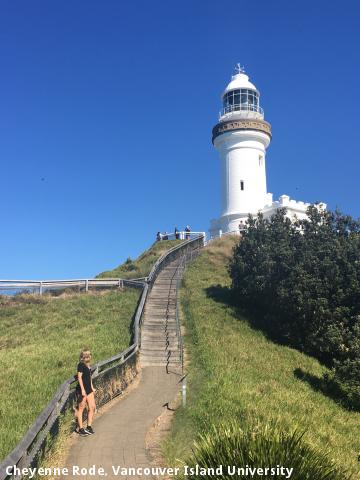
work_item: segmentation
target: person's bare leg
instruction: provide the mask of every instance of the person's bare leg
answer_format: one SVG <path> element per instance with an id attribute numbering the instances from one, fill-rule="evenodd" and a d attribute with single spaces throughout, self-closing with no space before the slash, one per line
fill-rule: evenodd
<path id="1" fill-rule="evenodd" d="M 88 420 L 87 425 L 90 426 L 92 425 L 95 409 L 95 402 L 94 393 L 90 393 L 92 394 L 87 395 L 86 400 L 87 398 L 88 410 Z"/>
<path id="2" fill-rule="evenodd" d="M 86 397 L 83 397 L 81 402 L 79 403 L 77 411 L 77 419 L 79 427 L 79 429 L 82 429 L 83 427 L 83 413 L 86 403 Z"/>

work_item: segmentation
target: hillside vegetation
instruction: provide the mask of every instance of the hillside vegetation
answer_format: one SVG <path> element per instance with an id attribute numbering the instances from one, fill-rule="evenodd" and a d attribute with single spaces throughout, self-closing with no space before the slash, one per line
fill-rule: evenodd
<path id="1" fill-rule="evenodd" d="M 79 354 L 81 349 L 88 346 L 92 350 L 95 362 L 108 357 L 126 348 L 130 340 L 130 326 L 139 296 L 139 291 L 127 288 L 124 292 L 116 291 L 109 291 L 105 293 L 69 294 L 57 297 L 47 296 L 22 295 L 11 298 L 0 296 L 0 459 L 6 456 L 16 445 L 61 384 L 65 380 L 75 373 Z"/>
<path id="2" fill-rule="evenodd" d="M 100 273 L 96 278 L 141 278 L 147 276 L 150 272 L 155 262 L 159 258 L 171 248 L 182 242 L 181 240 L 165 240 L 163 241 L 154 243 L 151 247 L 134 260 L 129 257 L 124 263 L 113 269 Z"/>
<path id="3" fill-rule="evenodd" d="M 360 451 L 360 414 L 344 409 L 332 399 L 321 393 L 309 379 L 320 379 L 328 370 L 315 359 L 289 347 L 274 343 L 259 330 L 254 329 L 234 305 L 230 288 L 231 282 L 227 268 L 237 238 L 228 237 L 213 242 L 186 271 L 181 294 L 182 313 L 181 318 L 186 331 L 185 335 L 188 363 L 185 370 L 188 375 L 188 407 L 178 409 L 169 435 L 163 446 L 168 465 L 188 459 L 194 439 L 200 434 L 208 433 L 214 425 L 235 421 L 243 428 L 251 428 L 274 421 L 284 429 L 290 431 L 306 431 L 304 439 L 312 447 L 327 450 L 340 467 L 350 469 L 354 479 L 358 478 L 359 470 L 358 455 Z M 296 374 L 300 371 L 306 373 L 305 379 Z"/>

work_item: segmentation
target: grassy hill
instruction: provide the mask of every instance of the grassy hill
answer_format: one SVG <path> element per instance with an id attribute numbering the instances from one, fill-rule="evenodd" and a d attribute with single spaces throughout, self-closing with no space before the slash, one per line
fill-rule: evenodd
<path id="1" fill-rule="evenodd" d="M 182 242 L 181 240 L 167 240 L 159 242 L 155 242 L 150 248 L 140 255 L 137 259 L 133 260 L 129 258 L 122 264 L 111 270 L 100 273 L 96 278 L 141 278 L 147 276 L 150 272 L 152 267 L 158 258 L 160 258 L 165 252 Z"/>
<path id="2" fill-rule="evenodd" d="M 318 361 L 293 349 L 276 344 L 266 338 L 261 331 L 254 330 L 231 303 L 230 280 L 226 266 L 236 239 L 228 237 L 213 242 L 187 270 L 181 294 L 182 308 L 182 322 L 186 329 L 185 340 L 189 362 L 186 368 L 188 375 L 188 403 L 186 409 L 180 408 L 176 413 L 171 432 L 164 444 L 164 451 L 168 465 L 175 465 L 178 459 L 185 460 L 191 450 L 192 441 L 198 433 L 208 431 L 210 425 L 237 419 L 240 425 L 245 426 L 277 420 L 284 428 L 306 430 L 305 438 L 310 444 L 330 451 L 332 457 L 338 464 L 350 469 L 355 478 L 359 478 L 359 463 L 357 459 L 360 452 L 360 414 L 346 410 L 320 392 L 313 386 L 326 370 Z M 302 372 L 301 379 L 297 372 Z"/>
<path id="3" fill-rule="evenodd" d="M 127 288 L 124 292 L 110 291 L 105 293 L 73 294 L 58 297 L 25 295 L 12 298 L 0 297 L 0 459 L 6 456 L 16 445 L 63 381 L 75 373 L 80 350 L 88 345 L 93 352 L 94 362 L 104 359 L 126 348 L 130 340 L 130 324 L 138 301 L 139 291 Z"/>

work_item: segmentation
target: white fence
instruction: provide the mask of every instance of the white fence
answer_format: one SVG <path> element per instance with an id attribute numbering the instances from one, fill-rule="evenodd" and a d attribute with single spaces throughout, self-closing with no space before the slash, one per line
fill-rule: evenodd
<path id="1" fill-rule="evenodd" d="M 193 232 L 179 231 L 177 232 L 170 233 L 168 232 L 158 233 L 157 238 L 158 241 L 167 240 L 173 240 L 177 239 L 184 240 L 194 239 L 196 238 L 203 237 L 205 242 L 206 240 L 206 232 Z"/>
<path id="2" fill-rule="evenodd" d="M 100 288 L 107 288 L 114 287 L 123 288 L 125 280 L 121 279 L 105 278 L 107 279 L 80 279 L 58 280 L 46 280 L 42 281 L 26 280 L 0 280 L 0 293 L 6 291 L 29 291 L 32 293 L 37 293 L 41 295 L 46 291 L 53 290 L 60 290 L 70 288 L 76 288 L 83 289 L 87 292 L 91 287 Z"/>

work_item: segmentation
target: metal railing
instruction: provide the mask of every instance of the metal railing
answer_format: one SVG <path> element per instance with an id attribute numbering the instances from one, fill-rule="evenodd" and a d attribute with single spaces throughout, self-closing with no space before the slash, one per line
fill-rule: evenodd
<path id="1" fill-rule="evenodd" d="M 226 114 L 234 112 L 244 112 L 242 111 L 249 112 L 253 112 L 258 113 L 262 115 L 264 115 L 264 111 L 263 110 L 260 106 L 252 104 L 236 104 L 234 105 L 228 105 L 222 109 L 220 113 L 219 114 L 220 117 Z"/>
<path id="2" fill-rule="evenodd" d="M 180 355 L 181 371 L 183 375 L 184 372 L 184 347 L 182 337 L 181 327 L 180 320 L 180 304 L 179 293 L 182 279 L 183 275 L 186 265 L 186 256 L 183 256 L 179 265 L 180 272 L 178 272 L 176 291 L 176 307 L 175 312 L 176 324 L 178 340 L 178 348 Z"/>
<path id="3" fill-rule="evenodd" d="M 159 233 L 157 240 L 159 241 L 166 240 L 176 240 L 174 239 L 184 240 L 195 239 L 199 237 L 199 236 L 203 236 L 206 241 L 206 232 L 195 232 L 189 231 L 191 232 L 183 231 L 178 231 L 177 233 L 173 232 L 173 233 L 166 232 L 162 233 Z"/>
<path id="4" fill-rule="evenodd" d="M 87 292 L 91 288 L 110 288 L 114 287 L 123 288 L 124 284 L 124 280 L 119 278 L 105 278 L 97 279 L 91 278 L 89 279 L 78 279 L 56 280 L 0 280 L 0 292 L 5 291 L 5 292 L 9 291 L 28 291 L 32 293 L 37 293 L 41 295 L 46 291 L 59 290 L 70 288 L 76 288 L 85 290 Z"/>
<path id="5" fill-rule="evenodd" d="M 202 233 L 195 238 L 184 242 L 168 251 L 157 260 L 145 282 L 124 279 L 122 285 L 142 289 L 142 293 L 138 303 L 133 323 L 133 337 L 132 344 L 124 351 L 94 365 L 94 383 L 97 389 L 96 396 L 97 404 L 99 407 L 123 392 L 130 381 L 128 377 L 135 378 L 137 371 L 138 351 L 141 345 L 141 327 L 143 319 L 143 314 L 147 296 L 159 273 L 172 261 L 180 256 L 192 254 L 193 250 L 198 252 L 204 245 L 205 239 Z M 0 480 L 21 479 L 22 475 L 12 475 L 14 467 L 22 468 L 37 465 L 42 456 L 47 437 L 56 427 L 63 412 L 72 408 L 75 396 L 74 386 L 77 380 L 72 376 L 61 385 L 53 397 L 35 421 L 23 438 L 11 453 L 0 463 Z"/>
<path id="6" fill-rule="evenodd" d="M 166 311 L 165 318 L 165 325 L 164 329 L 165 333 L 166 345 L 165 349 L 168 353 L 167 354 L 167 363 L 166 368 L 168 372 L 171 358 L 173 351 L 170 347 L 169 349 L 170 343 L 168 325 L 169 318 L 172 306 L 174 301 L 172 297 L 173 291 L 175 288 L 175 320 L 177 343 L 177 352 L 179 353 L 180 359 L 181 370 L 183 374 L 184 364 L 183 359 L 184 353 L 181 330 L 179 316 L 179 291 L 182 277 L 184 272 L 186 259 L 186 255 L 183 255 L 180 260 L 172 276 L 170 281 L 168 298 Z"/>
<path id="7" fill-rule="evenodd" d="M 167 357 L 167 363 L 166 367 L 168 371 L 171 358 L 172 351 L 169 347 L 170 344 L 168 326 L 168 321 L 171 308 L 171 303 L 172 301 L 171 296 L 175 285 L 175 321 L 177 341 L 177 349 L 179 353 L 181 370 L 182 376 L 184 373 L 184 346 L 182 336 L 180 318 L 180 303 L 179 294 L 184 272 L 187 264 L 192 262 L 197 257 L 200 252 L 200 248 L 198 248 L 186 253 L 182 256 L 171 278 L 169 290 L 168 300 L 165 317 L 165 326 L 164 328 L 165 332 L 166 346 L 165 350 L 168 352 Z M 205 241 L 202 245 L 205 246 Z"/>

